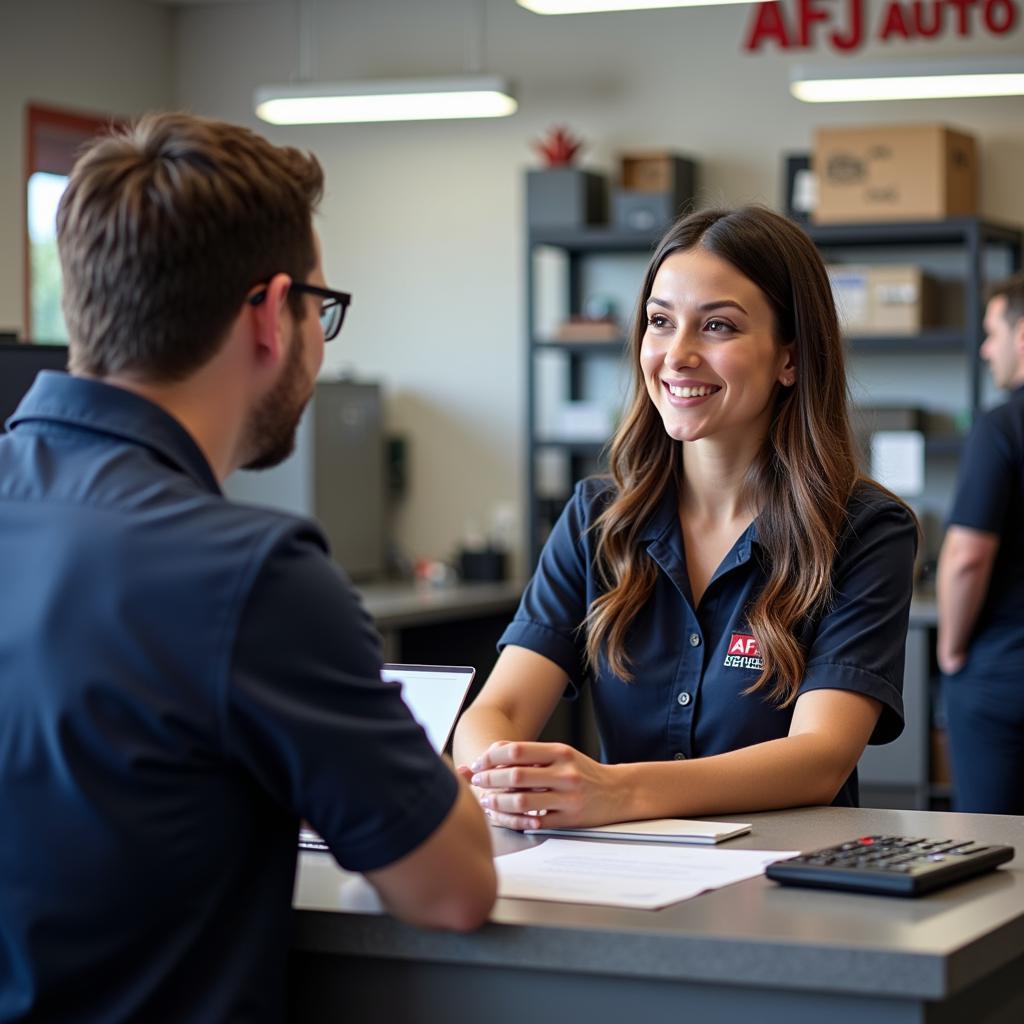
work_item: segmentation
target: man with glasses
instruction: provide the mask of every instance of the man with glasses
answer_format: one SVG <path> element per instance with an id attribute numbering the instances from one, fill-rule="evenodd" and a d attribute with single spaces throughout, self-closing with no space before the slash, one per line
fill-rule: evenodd
<path id="1" fill-rule="evenodd" d="M 39 375 L 0 444 L 0 1021 L 276 1021 L 285 1018 L 284 971 L 299 822 L 305 818 L 319 831 L 342 866 L 365 873 L 392 914 L 426 926 L 469 930 L 486 919 L 496 890 L 488 831 L 476 802 L 434 752 L 391 684 L 380 683 L 378 638 L 349 583 L 327 558 L 325 540 L 314 523 L 225 501 L 219 485 L 235 468 L 272 466 L 288 455 L 323 356 L 323 343 L 337 334 L 350 298 L 325 286 L 312 216 L 323 186 L 316 159 L 227 124 L 170 113 L 145 117 L 136 127 L 97 141 L 77 162 L 57 216 L 72 373 Z"/>

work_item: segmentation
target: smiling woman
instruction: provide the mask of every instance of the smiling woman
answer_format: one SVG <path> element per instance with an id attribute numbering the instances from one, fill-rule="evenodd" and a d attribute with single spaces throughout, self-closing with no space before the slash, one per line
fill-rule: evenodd
<path id="1" fill-rule="evenodd" d="M 677 222 L 660 243 L 645 275 L 629 342 L 635 380 L 631 404 L 611 445 L 610 476 L 582 481 L 551 535 L 514 621 L 505 632 L 496 669 L 457 730 L 455 753 L 495 822 L 529 830 L 543 814 L 547 825 L 587 825 L 639 818 L 740 812 L 813 803 L 857 804 L 856 764 L 867 741 L 888 742 L 902 731 L 902 671 L 916 541 L 915 519 L 903 503 L 858 473 L 849 426 L 843 352 L 827 274 L 811 241 L 792 222 L 761 208 L 696 213 Z M 533 742 L 564 690 L 591 684 L 605 762 L 599 763 L 564 745 Z"/>
<path id="2" fill-rule="evenodd" d="M 676 252 L 666 258 L 658 270 L 646 306 L 646 328 L 639 357 L 649 395 L 670 437 L 686 442 L 713 435 L 723 438 L 725 430 L 739 430 L 753 449 L 758 447 L 770 420 L 776 384 L 793 385 L 792 344 L 781 345 L 777 342 L 773 311 L 760 289 L 724 260 L 703 249 Z"/>

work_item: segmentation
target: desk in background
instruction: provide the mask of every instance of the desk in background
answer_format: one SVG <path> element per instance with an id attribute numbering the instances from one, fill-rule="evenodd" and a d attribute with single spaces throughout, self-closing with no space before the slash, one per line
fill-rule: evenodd
<path id="1" fill-rule="evenodd" d="M 728 843 L 727 848 L 813 849 L 864 833 L 973 838 L 1016 846 L 1018 859 L 996 872 L 918 900 L 780 888 L 761 876 L 655 912 L 527 901 L 499 900 L 488 926 L 469 936 L 421 931 L 381 915 L 336 912 L 341 875 L 327 854 L 303 854 L 296 885 L 289 991 L 289 1020 L 445 1024 L 630 1024 L 689 1021 L 705 1024 L 819 1024 L 1017 1024 L 1024 1019 L 1024 817 L 840 808 L 809 808 L 737 817 L 753 822 L 753 833 Z M 499 854 L 536 842 L 497 828 L 493 832 Z"/>
<path id="2" fill-rule="evenodd" d="M 433 587 L 404 583 L 372 583 L 358 586 L 366 607 L 382 635 L 384 661 L 423 664 L 467 664 L 476 667 L 478 686 L 487 677 L 497 657 L 496 643 L 515 612 L 524 584 L 504 581 L 492 583 L 461 583 L 446 587 Z"/>

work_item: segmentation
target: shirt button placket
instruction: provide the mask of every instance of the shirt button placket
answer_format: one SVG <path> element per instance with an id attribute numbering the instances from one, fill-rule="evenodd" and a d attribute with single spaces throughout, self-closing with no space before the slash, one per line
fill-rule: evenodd
<path id="1" fill-rule="evenodd" d="M 691 694 L 686 691 L 681 691 L 677 696 L 677 701 L 680 706 L 684 708 L 688 707 L 693 699 Z M 693 648 L 699 647 L 702 641 L 699 633 L 695 632 L 690 632 L 688 639 L 689 645 Z"/>
<path id="2" fill-rule="evenodd" d="M 675 696 L 676 707 L 675 712 L 671 717 L 674 721 L 671 730 L 669 754 L 674 760 L 685 760 L 689 755 L 688 744 L 692 721 L 692 712 L 695 699 L 694 693 L 699 683 L 702 672 L 702 660 L 697 651 L 703 642 L 698 623 L 693 622 L 688 633 L 684 633 L 686 645 L 693 651 L 695 656 L 684 656 L 680 664 L 681 671 L 676 681 L 677 689 Z"/>

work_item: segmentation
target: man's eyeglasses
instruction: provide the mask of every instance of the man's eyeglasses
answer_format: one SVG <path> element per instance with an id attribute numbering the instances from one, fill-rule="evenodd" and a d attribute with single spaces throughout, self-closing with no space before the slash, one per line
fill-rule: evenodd
<path id="1" fill-rule="evenodd" d="M 341 330 L 347 309 L 351 302 L 351 294 L 300 282 L 293 282 L 290 286 L 290 291 L 318 296 L 321 300 L 319 314 L 325 342 L 334 339 Z M 247 299 L 251 305 L 256 306 L 263 302 L 267 294 L 266 288 Z"/>

